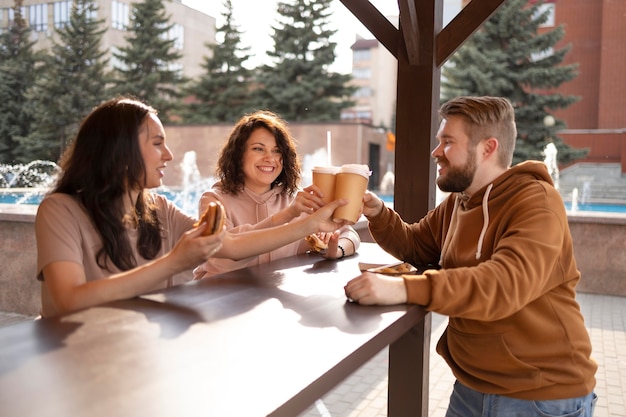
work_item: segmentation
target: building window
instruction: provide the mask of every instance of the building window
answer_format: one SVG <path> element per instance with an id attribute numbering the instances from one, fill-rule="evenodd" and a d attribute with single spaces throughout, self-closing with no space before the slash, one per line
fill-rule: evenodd
<path id="1" fill-rule="evenodd" d="M 130 22 L 129 5 L 116 0 L 112 0 L 111 7 L 111 22 L 112 28 L 120 30 L 124 30 L 128 27 Z"/>
<path id="2" fill-rule="evenodd" d="M 369 61 L 371 58 L 371 53 L 370 49 L 358 49 L 360 50 L 355 50 L 353 53 L 353 61 L 356 62 L 365 61 Z"/>
<path id="3" fill-rule="evenodd" d="M 371 69 L 369 68 L 354 68 L 352 72 L 353 77 L 356 79 L 369 79 L 371 76 Z"/>
<path id="4" fill-rule="evenodd" d="M 34 32 L 43 32 L 47 31 L 48 27 L 47 17 L 47 4 L 39 4 L 35 5 L 29 5 L 29 23 Z"/>
<path id="5" fill-rule="evenodd" d="M 555 3 L 546 3 L 539 5 L 537 12 L 537 16 L 547 13 L 547 19 L 544 23 L 539 26 L 542 27 L 555 27 Z"/>
<path id="6" fill-rule="evenodd" d="M 531 53 L 531 61 L 533 62 L 537 62 L 549 57 L 553 55 L 554 51 L 552 47 L 551 47 L 536 53 Z"/>
<path id="7" fill-rule="evenodd" d="M 121 53 L 121 51 L 116 46 L 112 46 L 111 48 L 110 65 L 114 68 L 120 70 L 125 71 L 129 69 L 128 65 L 120 59 L 118 57 Z"/>
<path id="8" fill-rule="evenodd" d="M 64 28 L 69 22 L 71 18 L 72 8 L 74 6 L 73 1 L 58 1 L 53 4 L 54 24 L 55 28 L 60 29 Z M 93 20 L 97 19 L 97 13 L 94 7 L 86 14 L 87 18 Z M 81 4 L 80 7 L 84 7 Z M 78 3 L 76 6 L 79 7 Z"/>
<path id="9" fill-rule="evenodd" d="M 370 97 L 374 94 L 372 94 L 372 89 L 368 87 L 360 87 L 353 95 L 353 97 L 357 98 L 366 97 Z"/>
<path id="10" fill-rule="evenodd" d="M 71 11 L 72 3 L 71 1 L 61 1 L 54 3 L 54 24 L 55 28 L 60 29 L 64 27 L 69 23 Z"/>
<path id="11" fill-rule="evenodd" d="M 360 120 L 371 120 L 372 118 L 372 112 L 370 111 L 357 111 L 356 114 L 356 118 Z"/>
<path id="12" fill-rule="evenodd" d="M 184 47 L 184 27 L 179 24 L 174 24 L 170 29 L 165 35 L 165 40 L 174 40 L 174 48 L 182 51 Z"/>

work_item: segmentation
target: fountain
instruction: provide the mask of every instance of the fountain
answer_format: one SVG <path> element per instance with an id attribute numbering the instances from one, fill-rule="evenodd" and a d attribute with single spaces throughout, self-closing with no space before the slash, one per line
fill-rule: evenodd
<path id="1" fill-rule="evenodd" d="M 329 157 L 327 148 L 318 148 L 311 154 L 305 154 L 302 160 L 302 178 L 301 183 L 304 188 L 312 183 L 312 171 L 313 167 L 318 166 L 324 166 L 328 165 Z"/>
<path id="2" fill-rule="evenodd" d="M 383 176 L 381 180 L 380 187 L 380 193 L 384 195 L 389 195 L 393 194 L 394 190 L 395 182 L 395 176 L 394 172 L 388 169 Z"/>
<path id="3" fill-rule="evenodd" d="M 11 165 L 7 164 L 0 164 L 0 188 L 48 188 L 53 184 L 57 176 L 60 171 L 60 167 L 54 162 L 41 160 L 37 160 L 24 164 Z"/>
<path id="4" fill-rule="evenodd" d="M 580 201 L 582 204 L 586 204 L 590 203 L 591 199 L 591 185 L 590 181 L 584 181 L 583 183 L 583 187 L 581 196 Z"/>
<path id="5" fill-rule="evenodd" d="M 554 185 L 557 190 L 559 189 L 559 171 L 557 157 L 557 149 L 553 142 L 549 142 L 544 148 L 543 152 L 544 158 L 544 162 L 553 181 Z"/>
<path id="6" fill-rule="evenodd" d="M 578 211 L 578 188 L 573 188 L 572 192 L 571 203 L 571 211 L 575 213 L 576 212 Z"/>
<path id="7" fill-rule="evenodd" d="M 0 164 L 0 203 L 16 204 L 17 206 L 38 203 L 47 190 L 52 186 L 57 176 L 60 171 L 60 167 L 54 162 L 41 160 L 36 160 L 25 164 Z M 14 208 L 12 211 L 20 211 Z"/>
<path id="8" fill-rule="evenodd" d="M 202 192 L 211 188 L 214 182 L 214 177 L 202 178 L 197 163 L 197 155 L 195 151 L 186 151 L 180 166 L 183 175 L 181 187 L 172 188 L 167 186 L 161 186 L 156 191 L 165 195 L 184 212 L 193 217 L 198 217 L 198 205 Z"/>

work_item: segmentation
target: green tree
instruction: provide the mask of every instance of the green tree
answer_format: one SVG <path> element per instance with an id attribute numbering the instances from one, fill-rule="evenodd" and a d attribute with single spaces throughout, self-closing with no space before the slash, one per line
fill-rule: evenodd
<path id="1" fill-rule="evenodd" d="M 256 97 L 257 107 L 270 109 L 278 113 L 287 120 L 296 121 L 322 121 L 339 119 L 341 110 L 352 105 L 350 97 L 356 88 L 347 85 L 352 76 L 330 72 L 329 67 L 335 60 L 335 42 L 331 42 L 330 37 L 337 31 L 328 28 L 329 22 L 331 0 L 295 0 L 291 3 L 278 2 L 278 19 L 273 34 L 274 50 L 267 52 L 274 64 L 261 67 L 258 76 L 258 87 Z"/>
<path id="2" fill-rule="evenodd" d="M 202 66 L 206 72 L 198 80 L 192 82 L 186 93 L 195 99 L 187 107 L 184 118 L 185 122 L 194 123 L 236 122 L 243 114 L 254 110 L 253 105 L 250 100 L 251 71 L 242 65 L 251 55 L 247 53 L 251 48 L 241 46 L 241 33 L 233 18 L 233 9 L 231 0 L 226 0 L 224 4 L 225 10 L 222 14 L 226 22 L 216 30 L 216 38 L 223 40 L 215 44 L 205 44 L 211 52 L 211 57 L 205 56 Z"/>
<path id="3" fill-rule="evenodd" d="M 180 107 L 182 92 L 186 80 L 182 73 L 182 68 L 178 62 L 182 55 L 176 48 L 177 39 L 173 36 L 175 25 L 170 22 L 170 17 L 166 12 L 163 0 L 146 0 L 136 3 L 132 3 L 131 20 L 125 45 L 112 53 L 117 60 L 115 90 L 118 94 L 131 95 L 148 103 L 158 109 L 160 116 L 164 123 L 171 122 L 176 112 Z"/>
<path id="4" fill-rule="evenodd" d="M 28 95 L 29 100 L 27 111 L 34 119 L 31 131 L 26 137 L 20 139 L 21 146 L 15 158 L 23 162 L 37 159 L 57 161 L 77 131 L 80 121 L 98 104 L 106 98 L 106 71 L 107 61 L 101 47 L 101 40 L 105 31 L 102 27 L 103 21 L 97 19 L 97 7 L 93 0 L 75 0 L 69 20 L 55 30 L 56 34 L 49 54 L 45 59 L 44 73 L 38 77 Z"/>
<path id="5" fill-rule="evenodd" d="M 530 159 L 543 160 L 543 148 L 550 142 L 554 142 L 558 150 L 559 162 L 568 162 L 584 156 L 588 150 L 575 149 L 568 146 L 556 135 L 556 131 L 565 128 L 565 121 L 556 119 L 554 125 L 544 124 L 544 118 L 554 110 L 566 108 L 577 101 L 578 97 L 561 95 L 555 90 L 561 85 L 577 76 L 577 65 L 560 65 L 571 46 L 556 50 L 553 46 L 564 37 L 563 26 L 539 33 L 539 27 L 548 19 L 548 11 L 541 13 L 542 2 L 529 4 L 528 0 L 506 0 L 498 10 L 452 57 L 449 64 L 444 67 L 442 81 L 442 100 L 446 101 L 455 96 L 466 95 L 484 95 L 501 96 L 510 99 L 515 108 L 518 135 L 514 157 L 514 163 Z"/>
<path id="6" fill-rule="evenodd" d="M 24 108 L 27 101 L 27 91 L 35 82 L 37 75 L 37 65 L 40 54 L 36 53 L 33 47 L 35 42 L 30 40 L 31 31 L 22 15 L 23 0 L 16 0 L 13 9 L 13 18 L 6 31 L 0 33 L 0 163 L 16 163 L 14 152 L 17 148 L 19 143 L 19 138 L 28 135 L 31 129 L 32 117 Z"/>

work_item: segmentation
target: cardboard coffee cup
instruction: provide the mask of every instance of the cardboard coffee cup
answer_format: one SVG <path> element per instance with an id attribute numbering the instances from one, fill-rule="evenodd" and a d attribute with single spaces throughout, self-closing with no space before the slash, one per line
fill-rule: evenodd
<path id="1" fill-rule="evenodd" d="M 312 177 L 313 183 L 320 188 L 324 195 L 323 199 L 325 203 L 329 203 L 335 200 L 335 194 L 336 174 L 340 169 L 339 167 L 329 166 L 315 166 L 312 170 Z"/>
<path id="2" fill-rule="evenodd" d="M 345 220 L 350 224 L 354 224 L 359 220 L 363 202 L 362 202 L 368 183 L 371 172 L 367 165 L 353 164 L 348 164 L 342 166 L 340 171 L 336 174 L 335 195 L 335 199 L 339 199 L 343 198 L 349 200 L 348 204 L 337 208 L 334 213 L 333 218 L 336 220 Z"/>

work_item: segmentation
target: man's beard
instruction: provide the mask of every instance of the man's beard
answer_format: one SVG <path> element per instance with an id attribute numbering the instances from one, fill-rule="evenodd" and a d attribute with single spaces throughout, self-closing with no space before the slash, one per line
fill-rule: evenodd
<path id="1" fill-rule="evenodd" d="M 448 192 L 463 192 L 470 186 L 473 180 L 477 167 L 475 154 L 469 151 L 466 163 L 460 167 L 454 167 L 450 165 L 446 159 L 445 161 L 447 163 L 447 173 L 438 177 L 436 181 L 441 191 Z"/>

